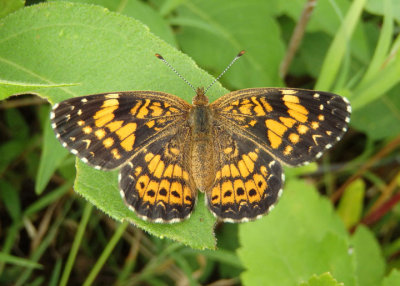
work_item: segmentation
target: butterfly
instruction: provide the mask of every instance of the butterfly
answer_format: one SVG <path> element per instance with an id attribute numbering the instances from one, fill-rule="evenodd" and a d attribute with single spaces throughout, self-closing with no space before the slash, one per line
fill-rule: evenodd
<path id="1" fill-rule="evenodd" d="M 327 92 L 290 88 L 251 88 L 230 92 L 210 104 L 205 94 L 208 89 L 197 88 L 191 104 L 174 95 L 156 91 L 134 91 L 105 93 L 73 98 L 54 104 L 51 113 L 52 128 L 62 145 L 88 165 L 100 170 L 111 170 L 119 168 L 119 185 L 121 195 L 127 206 L 144 220 L 162 223 L 178 222 L 188 218 L 195 207 L 198 190 L 205 193 L 206 205 L 217 218 L 227 222 L 243 222 L 258 218 L 270 211 L 281 195 L 284 178 L 282 164 L 293 166 L 303 165 L 319 157 L 341 139 L 347 130 L 352 107 L 346 98 Z M 221 75 L 242 55 L 242 50 Z M 156 54 L 161 59 L 177 73 L 161 56 Z"/>

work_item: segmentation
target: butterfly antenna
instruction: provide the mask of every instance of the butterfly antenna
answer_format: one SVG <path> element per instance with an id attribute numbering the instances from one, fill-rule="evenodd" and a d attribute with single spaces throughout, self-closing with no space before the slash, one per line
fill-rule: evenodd
<path id="1" fill-rule="evenodd" d="M 171 66 L 160 54 L 156 53 L 155 56 L 159 59 L 161 60 L 173 71 L 186 83 L 196 92 L 196 90 L 193 85 L 189 82 L 180 74 L 176 71 L 176 69 Z"/>
<path id="2" fill-rule="evenodd" d="M 204 93 L 205 95 L 207 91 L 221 78 L 234 63 L 236 61 L 246 52 L 243 50 L 236 55 L 236 56 L 220 75 L 206 88 Z"/>

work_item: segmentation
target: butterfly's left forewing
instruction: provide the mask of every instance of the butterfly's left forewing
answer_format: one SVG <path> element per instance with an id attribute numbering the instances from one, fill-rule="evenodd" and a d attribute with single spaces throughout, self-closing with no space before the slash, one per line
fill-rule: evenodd
<path id="1" fill-rule="evenodd" d="M 190 109 L 190 105 L 176 96 L 160 92 L 144 91 L 134 91 L 130 92 L 122 92 L 99 94 L 69 99 L 54 105 L 51 114 L 52 125 L 57 137 L 61 143 L 84 162 L 98 169 L 103 169 L 107 170 L 117 168 L 125 163 L 148 142 L 160 135 L 178 120 L 184 118 Z"/>

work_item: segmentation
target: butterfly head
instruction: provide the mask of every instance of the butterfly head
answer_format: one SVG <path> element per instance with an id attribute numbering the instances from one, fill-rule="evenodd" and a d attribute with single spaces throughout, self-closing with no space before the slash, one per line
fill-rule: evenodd
<path id="1" fill-rule="evenodd" d="M 192 100 L 192 104 L 198 106 L 202 105 L 206 105 L 208 104 L 208 100 L 207 96 L 206 96 L 204 91 L 204 87 L 198 87 L 196 90 L 196 94 L 193 98 Z"/>

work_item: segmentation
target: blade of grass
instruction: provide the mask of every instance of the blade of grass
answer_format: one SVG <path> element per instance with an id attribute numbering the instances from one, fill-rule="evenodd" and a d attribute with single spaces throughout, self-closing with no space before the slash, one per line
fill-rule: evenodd
<path id="1" fill-rule="evenodd" d="M 19 266 L 24 267 L 35 269 L 40 269 L 44 267 L 40 264 L 30 261 L 30 260 L 18 257 L 4 253 L 1 253 L 0 251 L 0 261 L 10 264 Z"/>
<path id="2" fill-rule="evenodd" d="M 74 239 L 74 241 L 70 251 L 60 282 L 59 286 L 63 286 L 67 285 L 68 280 L 80 245 L 84 235 L 85 230 L 93 208 L 93 205 L 90 203 L 86 203 L 78 229 Z"/>
<path id="3" fill-rule="evenodd" d="M 96 263 L 89 274 L 83 285 L 86 286 L 92 285 L 94 280 L 109 257 L 112 251 L 122 236 L 124 232 L 129 225 L 128 221 L 124 221 L 124 222 L 120 224 L 104 250 Z"/>
<path id="4" fill-rule="evenodd" d="M 329 49 L 322 65 L 321 72 L 315 87 L 316 90 L 330 90 L 341 65 L 346 49 L 349 43 L 351 37 L 360 18 L 361 13 L 365 5 L 366 0 L 355 0 L 352 4 L 339 29 Z"/>

